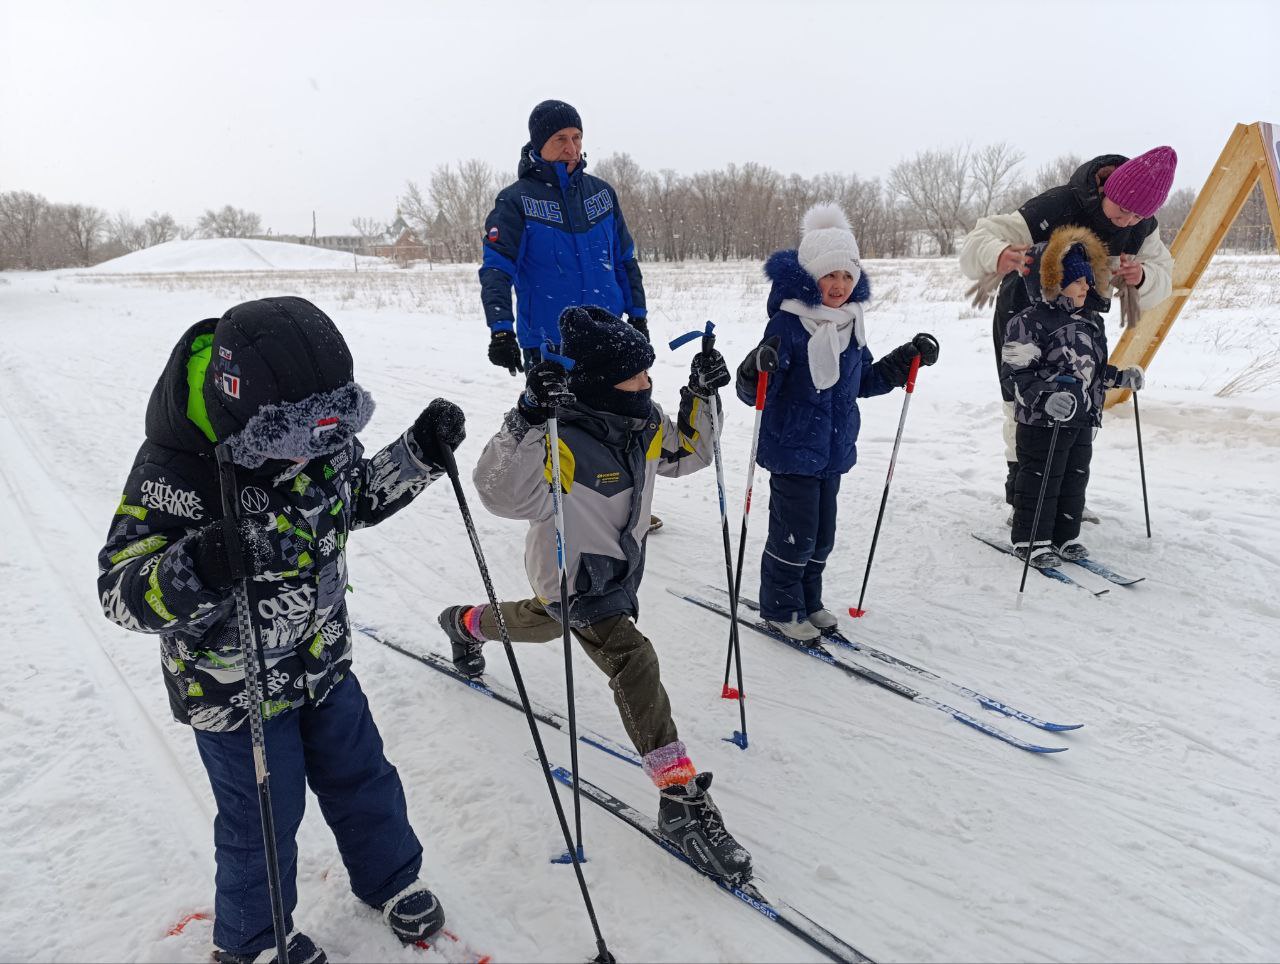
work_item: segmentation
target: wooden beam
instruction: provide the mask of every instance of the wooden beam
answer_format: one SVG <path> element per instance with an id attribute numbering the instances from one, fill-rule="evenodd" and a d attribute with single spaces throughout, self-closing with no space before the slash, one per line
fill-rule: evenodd
<path id="1" fill-rule="evenodd" d="M 1126 330 L 1111 354 L 1110 363 L 1122 368 L 1134 365 L 1148 366 L 1260 177 L 1271 181 L 1261 124 L 1238 124 L 1195 201 L 1187 218 L 1170 248 L 1174 261 L 1173 294 L 1151 310 L 1144 312 L 1139 324 Z M 1268 203 L 1274 228 L 1280 239 L 1280 204 L 1274 184 L 1268 184 Z M 1108 408 L 1129 398 L 1128 390 L 1111 390 L 1105 403 Z"/>

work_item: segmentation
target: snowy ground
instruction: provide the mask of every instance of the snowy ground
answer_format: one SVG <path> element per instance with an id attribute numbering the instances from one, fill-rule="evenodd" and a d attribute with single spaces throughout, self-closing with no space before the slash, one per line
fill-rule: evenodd
<path id="1" fill-rule="evenodd" d="M 723 813 L 775 890 L 879 961 L 1266 961 L 1280 956 L 1280 531 L 1274 492 L 1280 479 L 1280 368 L 1258 365 L 1242 393 L 1214 394 L 1280 344 L 1280 258 L 1218 258 L 1151 368 L 1141 407 L 1154 539 L 1144 537 L 1132 408 L 1109 411 L 1098 445 L 1089 502 L 1104 521 L 1084 534 L 1098 557 L 1148 580 L 1098 599 L 1032 575 L 1023 607 L 1014 608 L 1019 567 L 969 537 L 971 529 L 1002 533 L 1002 460 L 987 313 L 968 309 L 954 261 L 871 262 L 876 308 L 866 323 L 873 351 L 885 351 L 923 329 L 941 338 L 942 362 L 920 376 L 859 633 L 869 641 L 1044 717 L 1088 724 L 1072 734 L 1045 734 L 924 688 L 1020 735 L 1071 746 L 1067 753 L 1035 758 L 744 631 L 751 748 L 745 753 L 722 741 L 737 725 L 736 706 L 718 699 L 727 626 L 664 592 L 724 577 L 713 473 L 663 482 L 655 503 L 667 526 L 651 540 L 641 625 L 658 647 L 681 732 L 700 768 L 713 770 Z M 375 447 L 394 437 L 434 395 L 453 397 L 467 410 L 470 436 L 459 454 L 465 472 L 513 399 L 518 383 L 486 362 L 474 269 L 213 271 L 177 273 L 0 274 L 1 638 L 6 669 L 0 682 L 0 960 L 206 960 L 208 924 L 166 937 L 175 921 L 212 908 L 211 796 L 188 731 L 169 719 L 153 641 L 115 628 L 98 612 L 94 560 L 141 434 L 145 401 L 175 338 L 190 323 L 250 297 L 300 293 L 326 308 L 349 337 L 361 381 L 380 402 L 364 440 Z M 427 850 L 426 873 L 458 930 L 501 960 L 583 960 L 593 944 L 570 870 L 546 861 L 561 846 L 522 717 L 362 637 L 355 658 Z M 814 953 L 674 862 L 608 815 L 584 803 L 588 877 L 607 941 L 620 960 L 816 960 Z M 440 484 L 399 517 L 351 541 L 354 618 L 414 646 L 445 651 L 434 622 L 439 609 L 483 594 L 450 490 Z M 764 290 L 756 264 L 647 266 L 655 342 L 716 319 L 724 352 L 736 363 L 762 329 Z M 299 923 L 338 961 L 424 959 L 394 943 L 376 915 L 351 899 L 332 839 L 313 805 L 302 828 Z M 865 401 L 859 464 L 843 483 L 839 542 L 828 574 L 828 605 L 842 612 L 856 601 L 902 395 Z M 499 593 L 522 595 L 521 529 L 474 506 Z M 583 724 L 625 741 L 604 682 L 578 654 L 578 717 Z M 641 773 L 584 749 L 584 773 L 647 812 L 657 801 Z M 731 403 L 724 447 L 735 533 L 751 423 L 747 408 Z M 551 645 L 519 650 L 535 697 L 562 706 L 562 654 Z M 687 358 L 660 352 L 656 396 L 673 404 Z M 760 478 L 746 585 L 754 587 L 768 491 Z M 564 737 L 545 731 L 553 757 L 567 761 Z M 510 680 L 497 648 L 492 676 Z"/>

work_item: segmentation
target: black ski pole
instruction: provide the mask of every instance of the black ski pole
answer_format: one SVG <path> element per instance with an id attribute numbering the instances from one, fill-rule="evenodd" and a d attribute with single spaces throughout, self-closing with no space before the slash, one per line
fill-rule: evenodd
<path id="1" fill-rule="evenodd" d="M 885 484 L 874 530 L 863 581 L 857 606 L 849 609 L 850 615 L 856 618 L 866 615 L 863 604 L 889 492 L 909 405 L 913 392 L 922 356 L 917 352 L 911 362 L 905 387 L 905 395 L 890 460 Z M 936 339 L 932 339 L 936 347 Z"/>
<path id="2" fill-rule="evenodd" d="M 1145 474 L 1145 465 L 1144 461 L 1138 399 L 1138 394 L 1136 390 L 1131 390 L 1134 408 L 1136 433 L 1145 519 L 1147 537 L 1151 538 L 1152 534 L 1149 513 L 1149 506 Z"/>
<path id="3" fill-rule="evenodd" d="M 263 718 L 263 698 L 266 670 L 264 654 L 258 644 L 252 623 L 247 576 L 237 571 L 233 589 L 238 635 L 242 655 L 245 693 L 258 796 L 260 821 L 262 826 L 267 868 L 268 885 L 278 962 L 288 962 L 287 944 L 288 940 L 270 790 Z M 224 521 L 231 523 L 224 526 L 228 556 L 236 569 L 241 568 L 243 557 L 239 526 L 239 493 L 231 450 L 224 442 L 215 448 Z"/>
<path id="4" fill-rule="evenodd" d="M 598 964 L 614 964 L 615 959 L 607 947 L 598 922 L 577 852 L 574 847 L 569 826 L 551 775 L 551 769 L 534 716 L 503 614 L 497 598 L 471 513 L 460 480 L 455 457 L 449 446 L 440 440 L 437 433 L 437 446 L 450 479 L 486 592 L 489 604 L 495 615 L 501 639 L 521 702 L 567 849 L 573 865 L 583 899 L 595 937 L 598 954 L 593 960 Z M 574 774 L 576 787 L 576 761 Z M 573 740 L 576 747 L 576 735 Z"/>
<path id="5" fill-rule="evenodd" d="M 1059 430 L 1062 424 L 1060 420 L 1055 419 L 1050 440 L 1043 476 L 1028 542 L 1019 590 L 1018 604 L 1022 603 L 1023 594 L 1040 519 Z"/>
<path id="6" fill-rule="evenodd" d="M 582 842 L 578 749 L 573 671 L 573 648 L 567 580 L 567 552 L 566 548 L 558 425 L 558 409 L 564 399 L 555 399 L 547 425 L 552 470 L 550 485 L 556 534 L 556 546 L 559 575 L 559 596 L 565 669 L 567 712 L 568 717 L 576 839 L 576 852 L 556 858 L 554 862 L 567 863 L 572 859 L 575 865 L 586 860 Z M 573 360 L 554 353 L 554 347 L 548 339 L 542 350 L 542 358 L 559 364 L 567 371 L 574 367 Z"/>

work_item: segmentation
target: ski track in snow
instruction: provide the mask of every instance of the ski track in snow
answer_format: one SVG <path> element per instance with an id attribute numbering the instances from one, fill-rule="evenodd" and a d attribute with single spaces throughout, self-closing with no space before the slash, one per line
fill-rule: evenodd
<path id="1" fill-rule="evenodd" d="M 718 698 L 728 630 L 724 619 L 669 597 L 665 587 L 719 584 L 724 566 L 713 472 L 659 483 L 654 506 L 667 526 L 650 540 L 640 624 L 657 646 L 680 732 L 770 889 L 877 960 L 1269 960 L 1280 956 L 1280 611 L 1280 525 L 1275 516 L 1280 399 L 1276 386 L 1228 399 L 1212 395 L 1276 335 L 1276 258 L 1218 258 L 1151 368 L 1141 411 L 1154 538 L 1145 538 L 1131 406 L 1110 410 L 1097 441 L 1088 503 L 1104 520 L 1082 534 L 1099 559 L 1147 581 L 1098 598 L 1037 578 L 1017 609 L 1018 564 L 969 538 L 970 530 L 1003 533 L 1003 471 L 987 313 L 968 309 L 954 261 L 869 262 L 877 303 L 866 319 L 871 349 L 880 354 L 925 329 L 942 340 L 941 364 L 920 373 L 861 620 L 844 619 L 845 632 L 1044 718 L 1087 724 L 1073 733 L 1045 734 L 872 660 L 868 665 L 1012 732 L 1071 750 L 1037 759 L 743 629 L 750 750 L 722 742 L 738 725 L 737 706 Z M 140 436 L 147 397 L 176 337 L 191 323 L 253 296 L 301 293 L 329 312 L 349 337 L 360 381 L 380 403 L 364 441 L 370 453 L 395 437 L 436 394 L 457 399 L 468 413 L 468 439 L 458 454 L 466 491 L 478 451 L 514 400 L 519 382 L 487 364 L 473 265 L 422 271 L 298 271 L 79 276 L 70 272 L 0 275 L 0 516 L 7 550 L 0 559 L 6 672 L 0 693 L 0 959 L 198 961 L 209 955 L 208 921 L 165 935 L 187 913 L 212 911 L 212 799 L 189 732 L 169 719 L 154 640 L 115 628 L 99 615 L 94 561 Z M 357 634 L 356 663 L 427 852 L 424 872 L 460 935 L 498 960 L 566 960 L 593 954 L 591 934 L 570 870 L 547 861 L 563 847 L 521 715 Z M 584 801 L 585 870 L 607 942 L 620 960 L 815 960 L 815 954 Z M 447 480 L 398 516 L 351 539 L 352 617 L 409 646 L 448 652 L 434 619 L 446 604 L 481 601 L 483 590 Z M 714 319 L 721 349 L 734 365 L 763 330 L 765 288 L 755 264 L 645 266 L 655 344 Z M 300 833 L 298 923 L 338 960 L 422 961 L 349 894 L 338 853 L 312 799 Z M 839 613 L 856 602 L 902 395 L 863 400 L 859 463 L 842 484 L 838 541 L 827 572 L 828 606 Z M 498 593 L 523 597 L 523 525 L 487 515 L 472 494 L 472 508 Z M 582 773 L 646 813 L 657 797 L 639 769 L 582 746 Z M 575 653 L 580 725 L 627 742 L 604 680 L 580 651 Z M 726 398 L 725 468 L 732 530 L 739 521 L 751 412 Z M 555 643 L 516 648 L 532 696 L 563 709 L 563 656 Z M 767 473 L 758 472 L 744 585 L 754 596 L 768 510 Z M 691 353 L 658 350 L 655 398 L 671 407 Z M 512 683 L 500 645 L 487 650 L 492 679 Z M 568 765 L 565 737 L 543 728 L 551 759 Z"/>

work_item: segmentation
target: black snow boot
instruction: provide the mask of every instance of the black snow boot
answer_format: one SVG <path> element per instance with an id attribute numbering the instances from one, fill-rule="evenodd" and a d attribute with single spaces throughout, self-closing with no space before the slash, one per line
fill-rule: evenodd
<path id="1" fill-rule="evenodd" d="M 327 964 L 327 956 L 309 937 L 295 930 L 289 933 L 286 948 L 289 964 Z M 212 958 L 219 964 L 278 964 L 275 943 L 271 947 L 256 954 L 235 954 L 216 948 Z"/>
<path id="2" fill-rule="evenodd" d="M 1062 565 L 1064 559 L 1047 543 L 1038 543 L 1029 549 L 1027 543 L 1018 543 L 1014 547 L 1019 559 L 1025 559 L 1029 550 L 1031 555 L 1030 564 L 1031 568 L 1044 569 L 1056 568 Z"/>
<path id="3" fill-rule="evenodd" d="M 486 665 L 483 653 L 484 640 L 477 639 L 468 632 L 461 617 L 473 607 L 463 606 L 452 606 L 441 612 L 438 618 L 438 622 L 452 642 L 452 658 L 455 668 L 468 677 L 477 677 L 483 674 Z"/>
<path id="4" fill-rule="evenodd" d="M 734 884 L 742 884 L 750 880 L 752 874 L 750 854 L 726 831 L 720 812 L 708 792 L 713 778 L 711 772 L 701 772 L 687 784 L 670 786 L 661 791 L 658 822 L 660 832 L 678 846 L 695 867 L 710 875 Z"/>
<path id="5" fill-rule="evenodd" d="M 419 879 L 387 901 L 383 907 L 384 918 L 400 941 L 406 945 L 428 940 L 443 928 L 445 921 L 445 914 L 439 902 L 429 889 Z"/>

